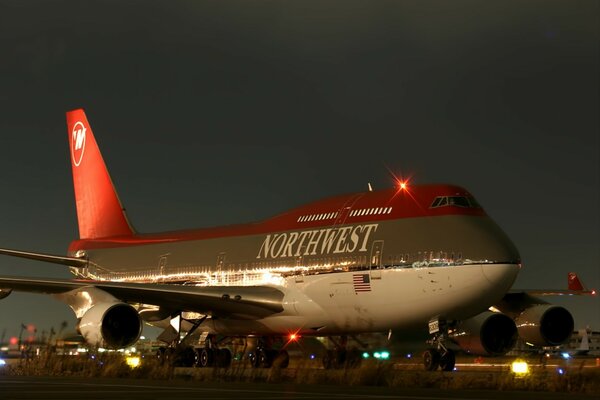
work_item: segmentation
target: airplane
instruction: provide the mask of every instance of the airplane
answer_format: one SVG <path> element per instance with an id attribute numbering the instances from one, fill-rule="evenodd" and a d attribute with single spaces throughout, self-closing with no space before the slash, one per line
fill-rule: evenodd
<path id="1" fill-rule="evenodd" d="M 130 346 L 139 339 L 144 323 L 165 329 L 158 338 L 171 345 L 158 353 L 162 358 L 179 359 L 184 365 L 229 366 L 232 358 L 226 341 L 246 339 L 252 349 L 249 356 L 254 367 L 270 367 L 277 359 L 283 368 L 290 361 L 284 345 L 303 336 L 329 337 L 333 345 L 322 358 L 325 368 L 337 368 L 356 362 L 356 354 L 348 349 L 348 338 L 364 332 L 390 332 L 413 327 L 429 327 L 430 347 L 422 356 L 425 370 L 453 370 L 455 362 L 453 345 L 475 354 L 501 355 L 510 350 L 519 336 L 529 343 L 542 346 L 563 344 L 573 332 L 573 317 L 565 308 L 547 303 L 525 292 L 511 292 L 511 287 L 523 265 L 516 246 L 465 188 L 447 184 L 412 185 L 402 180 L 397 187 L 340 195 L 305 204 L 256 223 L 159 233 L 139 233 L 131 225 L 115 189 L 83 108 L 66 113 L 79 233 L 79 238 L 69 244 L 67 256 L 0 248 L 2 254 L 67 266 L 76 279 L 0 277 L 0 299 L 15 291 L 46 293 L 71 306 L 78 320 L 78 330 L 92 346 L 115 348 Z M 189 345 L 191 336 L 201 333 L 200 339 Z"/>

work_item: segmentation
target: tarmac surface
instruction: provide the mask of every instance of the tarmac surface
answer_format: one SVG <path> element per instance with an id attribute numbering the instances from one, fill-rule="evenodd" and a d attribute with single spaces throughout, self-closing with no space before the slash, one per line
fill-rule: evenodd
<path id="1" fill-rule="evenodd" d="M 165 381 L 118 379 L 93 379 L 53 377 L 0 376 L 0 400 L 17 399 L 50 400 L 59 399 L 63 400 L 80 399 L 106 399 L 117 400 L 121 399 L 142 400 L 182 399 L 187 400 L 200 399 L 204 400 L 215 399 L 306 399 L 389 399 L 420 400 L 457 399 L 480 400 L 490 400 L 501 399 L 522 400 L 542 399 L 546 400 L 587 399 L 598 399 L 598 395 L 587 395 L 576 393 L 522 392 L 422 389 L 407 389 L 376 387 L 339 386 L 242 383 L 213 383 L 178 381 Z"/>

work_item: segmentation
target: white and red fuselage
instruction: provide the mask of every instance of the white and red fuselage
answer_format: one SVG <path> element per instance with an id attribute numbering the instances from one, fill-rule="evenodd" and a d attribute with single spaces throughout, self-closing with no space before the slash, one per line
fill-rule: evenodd
<path id="1" fill-rule="evenodd" d="M 260 318 L 242 316 L 208 319 L 202 327 L 210 332 L 228 334 L 286 334 L 293 331 L 305 334 L 379 331 L 417 325 L 426 326 L 428 320 L 435 316 L 460 320 L 476 315 L 500 300 L 512 285 L 520 268 L 520 257 L 512 242 L 464 189 L 449 185 L 416 185 L 407 187 L 337 196 L 296 208 L 261 222 L 232 226 L 156 234 L 137 234 L 98 239 L 75 240 L 68 249 L 72 256 L 85 257 L 90 261 L 89 267 L 72 269 L 79 276 L 102 281 L 174 284 L 204 287 L 232 287 L 226 297 L 244 296 L 242 289 L 249 286 L 271 286 L 283 294 L 273 298 L 281 306 L 279 311 Z"/>

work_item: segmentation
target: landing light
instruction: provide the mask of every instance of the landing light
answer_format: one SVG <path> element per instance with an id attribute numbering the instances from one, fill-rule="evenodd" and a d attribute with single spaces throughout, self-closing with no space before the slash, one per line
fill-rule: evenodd
<path id="1" fill-rule="evenodd" d="M 2 359 L 0 359 L 0 366 L 2 366 L 6 365 L 6 362 Z"/>
<path id="2" fill-rule="evenodd" d="M 565 359 L 570 359 L 571 357 L 569 353 L 565 352 L 561 353 L 562 358 Z"/>
<path id="3" fill-rule="evenodd" d="M 518 375 L 525 375 L 529 373 L 529 368 L 527 362 L 522 360 L 516 360 L 512 363 L 511 368 L 512 372 Z"/>
<path id="4" fill-rule="evenodd" d="M 126 358 L 126 364 L 131 368 L 135 368 L 139 366 L 141 362 L 141 361 L 140 357 L 135 356 L 131 356 Z"/>

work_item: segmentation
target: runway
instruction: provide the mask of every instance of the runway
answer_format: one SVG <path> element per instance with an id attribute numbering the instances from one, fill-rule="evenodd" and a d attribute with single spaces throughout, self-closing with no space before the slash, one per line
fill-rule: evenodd
<path id="1" fill-rule="evenodd" d="M 384 399 L 429 400 L 448 399 L 489 400 L 502 399 L 521 400 L 542 399 L 546 400 L 573 399 L 597 399 L 597 395 L 588 395 L 563 393 L 453 390 L 427 389 L 409 389 L 373 387 L 311 385 L 303 385 L 239 383 L 215 383 L 193 382 L 176 380 L 170 381 L 135 380 L 129 379 L 92 379 L 53 377 L 26 377 L 0 376 L 0 399 L 5 400 L 17 399 L 52 400 L 109 399 L 113 400 L 128 399 L 157 400 L 179 398 L 187 400 L 200 399 L 204 400 L 215 399 L 287 399 Z"/>

